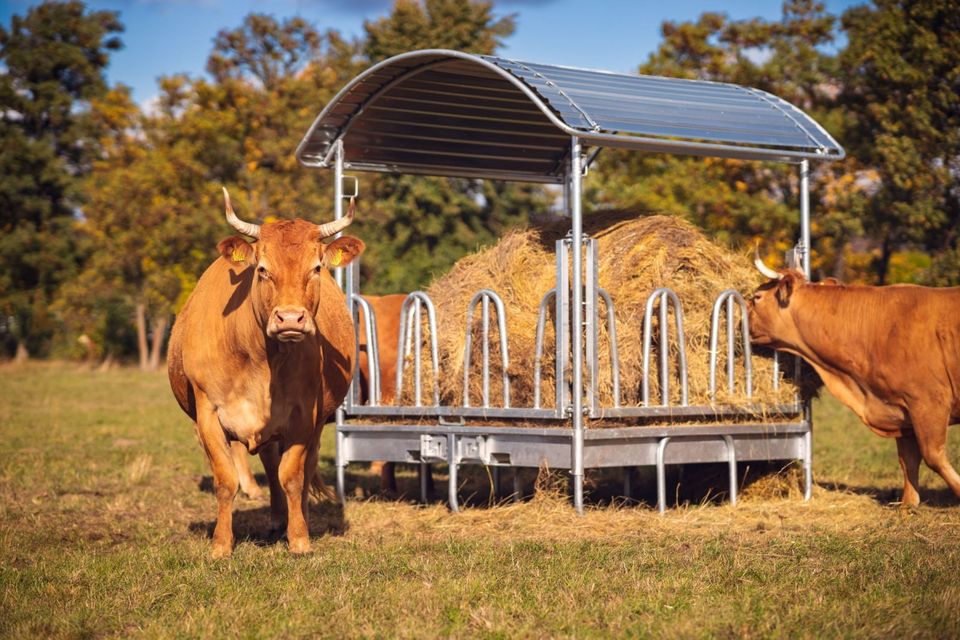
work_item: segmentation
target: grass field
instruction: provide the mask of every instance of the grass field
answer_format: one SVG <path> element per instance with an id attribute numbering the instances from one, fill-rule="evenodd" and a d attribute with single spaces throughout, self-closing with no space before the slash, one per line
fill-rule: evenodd
<path id="1" fill-rule="evenodd" d="M 173 401 L 164 375 L 125 370 L 94 374 L 68 365 L 35 364 L 0 368 L 0 423 L 5 453 L 0 464 L 0 634 L 6 637 L 299 637 L 303 636 L 496 637 L 960 637 L 960 507 L 938 477 L 923 469 L 923 506 L 908 511 L 895 506 L 901 480 L 893 442 L 877 438 L 832 399 L 815 404 L 815 492 L 810 503 L 799 500 L 783 481 L 761 481 L 747 487 L 738 506 L 707 502 L 678 507 L 662 517 L 646 505 L 597 506 L 578 518 L 563 495 L 546 489 L 524 503 L 450 513 L 440 504 L 420 508 L 403 500 L 355 499 L 343 510 L 332 504 L 316 505 L 312 513 L 313 554 L 291 557 L 282 541 L 269 540 L 267 503 L 237 499 L 235 522 L 239 542 L 232 560 L 210 561 L 208 538 L 215 512 L 208 471 L 190 424 Z M 322 473 L 332 482 L 332 436 L 324 435 Z M 376 482 L 355 468 L 353 481 L 361 494 Z M 960 432 L 951 433 L 950 458 L 960 465 Z"/>

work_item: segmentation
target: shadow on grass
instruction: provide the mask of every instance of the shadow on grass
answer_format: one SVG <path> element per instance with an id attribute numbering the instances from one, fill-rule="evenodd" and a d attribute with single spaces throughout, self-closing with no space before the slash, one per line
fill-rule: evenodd
<path id="1" fill-rule="evenodd" d="M 901 498 L 902 489 L 898 488 L 893 489 L 873 487 L 834 482 L 819 483 L 819 486 L 832 490 L 867 496 L 882 506 L 898 505 Z M 947 488 L 942 487 L 938 488 L 921 488 L 920 492 L 921 498 L 921 505 L 936 508 L 955 508 L 960 506 L 960 500 Z"/>
<path id="2" fill-rule="evenodd" d="M 285 528 L 276 526 L 272 520 L 269 507 L 265 505 L 248 509 L 238 508 L 233 513 L 233 529 L 237 543 L 249 542 L 259 546 L 270 546 L 285 540 Z M 310 535 L 312 539 L 327 535 L 342 537 L 350 528 L 345 519 L 342 505 L 328 500 L 318 503 L 311 501 L 308 510 Z M 216 523 L 215 519 L 191 522 L 188 526 L 189 532 L 202 535 L 208 539 L 212 537 Z M 199 490 L 213 494 L 213 484 L 212 477 L 206 476 L 199 481 Z M 261 474 L 257 474 L 257 479 L 261 486 L 266 485 L 266 478 Z"/>
<path id="3" fill-rule="evenodd" d="M 532 468 L 501 468 L 498 475 L 490 468 L 464 464 L 458 471 L 458 499 L 460 507 L 479 508 L 492 508 L 515 500 L 524 501 L 531 499 L 538 491 L 545 489 L 552 493 L 570 493 L 569 473 L 562 470 L 549 471 Z M 613 505 L 655 508 L 657 500 L 656 474 L 654 466 L 587 470 L 584 482 L 584 503 L 590 507 L 601 507 Z M 729 469 L 727 463 L 671 465 L 666 468 L 666 494 L 668 506 L 722 504 L 729 500 Z M 349 499 L 398 502 L 416 504 L 421 502 L 417 465 L 397 464 L 397 492 L 381 491 L 379 479 L 359 462 L 348 467 L 346 474 L 346 494 Z M 754 484 L 761 482 L 760 494 L 775 498 L 779 497 L 802 496 L 801 474 L 795 467 L 781 463 L 754 463 L 738 463 L 738 491 L 758 491 Z M 427 496 L 426 505 L 446 504 L 448 495 L 447 465 L 433 464 L 432 471 L 435 487 Z M 325 482 L 333 487 L 335 480 L 332 473 L 323 473 Z"/>

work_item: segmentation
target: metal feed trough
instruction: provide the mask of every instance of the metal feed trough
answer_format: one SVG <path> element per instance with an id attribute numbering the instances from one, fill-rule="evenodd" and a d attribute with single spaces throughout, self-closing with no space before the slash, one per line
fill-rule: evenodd
<path id="1" fill-rule="evenodd" d="M 672 463 L 729 462 L 731 502 L 737 499 L 736 461 L 803 460 L 806 498 L 811 492 L 811 413 L 805 403 L 690 406 L 687 401 L 682 302 L 670 289 L 658 289 L 648 299 L 644 316 L 643 399 L 640 406 L 621 406 L 614 302 L 598 285 L 596 241 L 582 233 L 581 184 L 587 167 L 602 147 L 800 164 L 801 231 L 795 254 L 809 277 L 809 161 L 842 159 L 844 151 L 820 126 L 799 109 L 764 91 L 722 83 L 633 75 L 529 63 L 446 50 L 422 50 L 391 57 L 357 76 L 330 101 L 310 128 L 295 153 L 302 165 L 334 169 L 335 216 L 343 216 L 344 169 L 561 184 L 570 225 L 569 237 L 556 243 L 556 287 L 543 295 L 536 337 L 536 395 L 532 406 L 513 406 L 509 393 L 507 338 L 510 320 L 496 291 L 478 291 L 471 304 L 466 331 L 479 307 L 482 338 L 477 346 L 468 332 L 464 386 L 468 388 L 471 358 L 482 358 L 482 405 L 472 407 L 468 392 L 457 405 L 440 405 L 436 313 L 426 293 L 412 292 L 403 308 L 399 352 L 415 344 L 411 358 L 401 356 L 395 381 L 379 380 L 375 316 L 359 294 L 356 267 L 338 274 L 356 322 L 358 308 L 363 306 L 370 363 L 369 399 L 361 405 L 357 379 L 336 421 L 337 491 L 343 501 L 346 464 L 378 460 L 421 464 L 444 462 L 449 465 L 449 506 L 457 511 L 457 466 L 474 463 L 494 467 L 547 467 L 571 470 L 574 506 L 582 512 L 584 468 L 657 466 L 659 509 L 665 509 L 664 467 Z M 725 326 L 726 386 L 733 389 L 737 310 L 740 314 L 741 356 L 748 398 L 753 385 L 745 301 L 734 291 L 726 291 L 714 303 L 711 328 L 710 391 L 717 392 L 721 326 Z M 554 306 L 556 403 L 541 407 L 539 378 L 548 307 Z M 604 406 L 598 395 L 598 328 L 607 322 L 614 389 L 612 406 Z M 405 376 L 414 376 L 414 404 L 380 406 L 380 388 L 389 383 L 402 390 Z M 661 397 L 650 398 L 649 385 L 653 320 L 659 320 Z M 670 403 L 669 325 L 679 352 L 680 404 Z M 432 388 L 423 393 L 422 322 L 429 324 Z M 490 314 L 498 325 L 502 362 L 490 364 Z M 585 429 L 584 419 L 617 419 L 627 427 Z M 490 398 L 490 375 L 503 376 L 503 398 Z M 654 419 L 669 426 L 641 426 Z M 506 426 L 536 422 L 543 427 Z M 697 426 L 675 423 L 696 418 Z"/>

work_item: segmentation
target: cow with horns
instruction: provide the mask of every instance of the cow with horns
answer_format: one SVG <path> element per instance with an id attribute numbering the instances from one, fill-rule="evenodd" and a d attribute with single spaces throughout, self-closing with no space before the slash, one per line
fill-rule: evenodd
<path id="1" fill-rule="evenodd" d="M 347 236 L 323 243 L 353 222 L 353 201 L 345 218 L 318 225 L 297 218 L 258 225 L 239 220 L 224 189 L 227 222 L 240 233 L 255 239 L 253 244 L 236 235 L 218 243 L 220 257 L 208 267 L 175 322 L 168 350 L 168 371 L 171 387 L 182 409 L 195 422 L 197 435 L 211 467 L 218 510 L 212 545 L 213 557 L 230 556 L 233 546 L 232 505 L 239 486 L 238 472 L 231 455 L 231 443 L 239 442 L 252 453 L 259 452 L 268 476 L 272 517 L 278 525 L 285 522 L 290 551 L 302 554 L 310 550 L 307 516 L 308 489 L 323 487 L 315 473 L 322 425 L 344 398 L 352 377 L 356 344 L 344 295 L 326 269 L 346 265 L 364 250 L 363 241 Z"/>
<path id="2" fill-rule="evenodd" d="M 960 421 L 960 287 L 932 288 L 910 285 L 869 286 L 809 283 L 801 272 L 789 269 L 777 271 L 766 266 L 757 254 L 755 265 L 770 280 L 757 289 L 748 308 L 751 342 L 800 356 L 816 370 L 831 393 L 852 410 L 877 435 L 896 438 L 900 464 L 904 475 L 903 505 L 919 505 L 918 479 L 920 459 L 941 476 L 952 491 L 960 498 L 960 477 L 950 463 L 945 450 L 947 426 Z"/>

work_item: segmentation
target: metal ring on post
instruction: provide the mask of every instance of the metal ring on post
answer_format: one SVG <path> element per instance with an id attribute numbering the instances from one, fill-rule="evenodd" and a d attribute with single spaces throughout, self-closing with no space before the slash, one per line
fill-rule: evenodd
<path id="1" fill-rule="evenodd" d="M 643 363 L 642 398 L 644 406 L 649 406 L 649 378 L 653 306 L 659 298 L 661 305 L 660 309 L 661 383 L 661 406 L 669 406 L 669 369 L 668 360 L 669 334 L 666 326 L 667 306 L 668 301 L 673 304 L 680 363 L 681 397 L 681 406 L 688 406 L 687 364 L 686 359 L 682 307 L 676 294 L 670 288 L 658 288 L 649 295 L 645 307 L 643 331 Z"/>
<path id="2" fill-rule="evenodd" d="M 433 394 L 434 406 L 440 406 L 439 377 L 439 355 L 437 329 L 436 312 L 433 303 L 428 294 L 421 291 L 415 291 L 410 293 L 401 305 L 400 316 L 401 320 L 398 341 L 398 362 L 396 378 L 396 396 L 398 405 L 402 397 L 404 371 L 406 367 L 405 346 L 408 339 L 406 320 L 409 314 L 415 314 L 411 306 L 415 302 L 418 310 L 421 304 L 426 307 L 431 346 L 431 357 L 434 375 L 434 390 Z M 418 382 L 420 377 L 419 358 L 418 356 L 415 363 L 415 375 Z M 419 354 L 420 344 L 415 344 L 416 353 Z M 419 407 L 420 397 L 418 392 L 416 400 Z M 416 314 L 411 317 L 416 318 Z"/>
<path id="3" fill-rule="evenodd" d="M 355 362 L 359 362 L 359 308 L 364 311 L 364 332 L 367 343 L 368 379 L 368 406 L 379 406 L 381 399 L 380 372 L 380 363 L 376 317 L 372 308 L 368 301 L 358 294 L 349 294 L 354 306 L 354 319 L 356 354 Z M 359 367 L 355 367 L 355 379 L 359 377 Z"/>
<path id="4" fill-rule="evenodd" d="M 543 347 L 546 319 L 546 309 L 550 299 L 556 297 L 556 289 L 552 287 L 543 297 L 539 305 L 537 326 L 535 338 L 534 379 L 534 408 L 541 408 L 541 363 L 543 352 Z"/>
<path id="5" fill-rule="evenodd" d="M 735 290 L 729 289 L 720 293 L 714 303 L 711 320 L 710 345 L 710 366 L 709 391 L 711 400 L 716 401 L 716 373 L 718 357 L 718 338 L 721 307 L 726 303 L 727 342 L 727 377 L 728 391 L 732 394 L 735 389 L 735 375 L 734 304 L 739 305 L 741 312 L 741 334 L 745 373 L 746 395 L 748 399 L 752 399 L 752 353 L 749 337 L 749 325 L 747 304 L 741 294 Z"/>
<path id="6" fill-rule="evenodd" d="M 508 371 L 509 365 L 506 317 L 504 306 L 500 298 L 493 290 L 483 289 L 473 296 L 468 305 L 466 319 L 466 332 L 464 358 L 463 407 L 470 407 L 469 384 L 471 364 L 473 311 L 478 302 L 493 301 L 497 318 L 502 367 L 503 407 L 510 407 L 510 387 Z M 489 327 L 489 317 L 488 312 L 483 317 L 484 344 L 488 347 L 484 351 L 483 369 L 482 373 L 484 385 L 484 407 L 489 407 L 489 353 L 488 349 Z"/>

